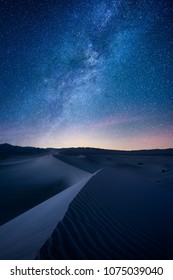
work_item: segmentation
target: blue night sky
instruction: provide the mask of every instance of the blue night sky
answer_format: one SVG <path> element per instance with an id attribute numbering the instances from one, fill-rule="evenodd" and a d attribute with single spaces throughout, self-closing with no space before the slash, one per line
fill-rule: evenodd
<path id="1" fill-rule="evenodd" d="M 76 1 L 34 0 L 0 0 L 0 7 L 0 143 L 6 142 L 17 145 L 26 145 L 44 147 L 73 147 L 85 146 L 118 149 L 168 148 L 173 146 L 173 8 L 171 1 L 123 0 L 80 0 Z"/>

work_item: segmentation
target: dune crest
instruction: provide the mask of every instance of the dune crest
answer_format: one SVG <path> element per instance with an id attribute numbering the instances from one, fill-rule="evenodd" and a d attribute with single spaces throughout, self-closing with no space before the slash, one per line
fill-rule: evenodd
<path id="1" fill-rule="evenodd" d="M 24 213 L 9 222 L 5 224 L 0 227 L 0 259 L 34 259 L 38 252 L 41 247 L 51 234 L 58 223 L 58 222 L 62 220 L 68 208 L 70 203 L 87 182 L 95 175 L 87 175 L 86 178 L 77 183 L 73 185 L 67 189 L 44 202 Z"/>

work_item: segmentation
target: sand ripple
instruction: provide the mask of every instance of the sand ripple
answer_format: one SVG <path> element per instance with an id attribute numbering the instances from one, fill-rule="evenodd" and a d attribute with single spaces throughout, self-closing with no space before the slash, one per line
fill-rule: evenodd
<path id="1" fill-rule="evenodd" d="M 52 235 L 47 241 L 40 251 L 38 258 L 43 259 L 173 259 L 173 243 L 172 239 L 173 233 L 173 227 L 172 222 L 173 214 L 171 197 L 168 191 L 163 189 L 158 189 L 156 185 L 150 184 L 144 177 L 136 178 L 134 171 L 128 173 L 127 171 L 121 172 L 111 168 L 105 168 L 93 177 L 80 192 L 72 202 L 62 222 L 59 223 Z M 164 203 L 164 208 L 160 207 Z"/>

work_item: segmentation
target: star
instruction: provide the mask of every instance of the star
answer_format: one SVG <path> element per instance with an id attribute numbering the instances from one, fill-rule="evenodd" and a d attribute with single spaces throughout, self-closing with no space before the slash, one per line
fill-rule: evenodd
<path id="1" fill-rule="evenodd" d="M 148 2 L 143 0 L 137 1 L 113 0 L 91 1 L 87 0 L 75 1 L 32 1 L 26 0 L 19 5 L 17 1 L 0 1 L 0 18 L 2 27 L 1 38 L 2 45 L 0 58 L 1 66 L 1 108 L 0 113 L 1 135 L 1 142 L 9 142 L 16 145 L 24 145 L 62 147 L 89 145 L 114 149 L 166 148 L 171 147 L 173 138 L 172 113 L 173 98 L 172 61 L 173 54 L 172 49 L 173 42 L 172 33 L 172 2 L 164 0 Z M 142 137 L 148 140 L 141 142 Z M 161 135 L 165 134 L 164 141 Z"/>

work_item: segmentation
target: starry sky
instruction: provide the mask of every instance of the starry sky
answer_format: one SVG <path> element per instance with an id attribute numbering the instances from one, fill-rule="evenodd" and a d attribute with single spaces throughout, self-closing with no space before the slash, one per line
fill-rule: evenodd
<path id="1" fill-rule="evenodd" d="M 94 147 L 131 150 L 140 149 L 165 148 L 173 147 L 173 10 L 172 1 L 160 0 L 68 0 L 0 0 L 0 143 L 8 142 L 15 145 L 45 147 Z"/>

